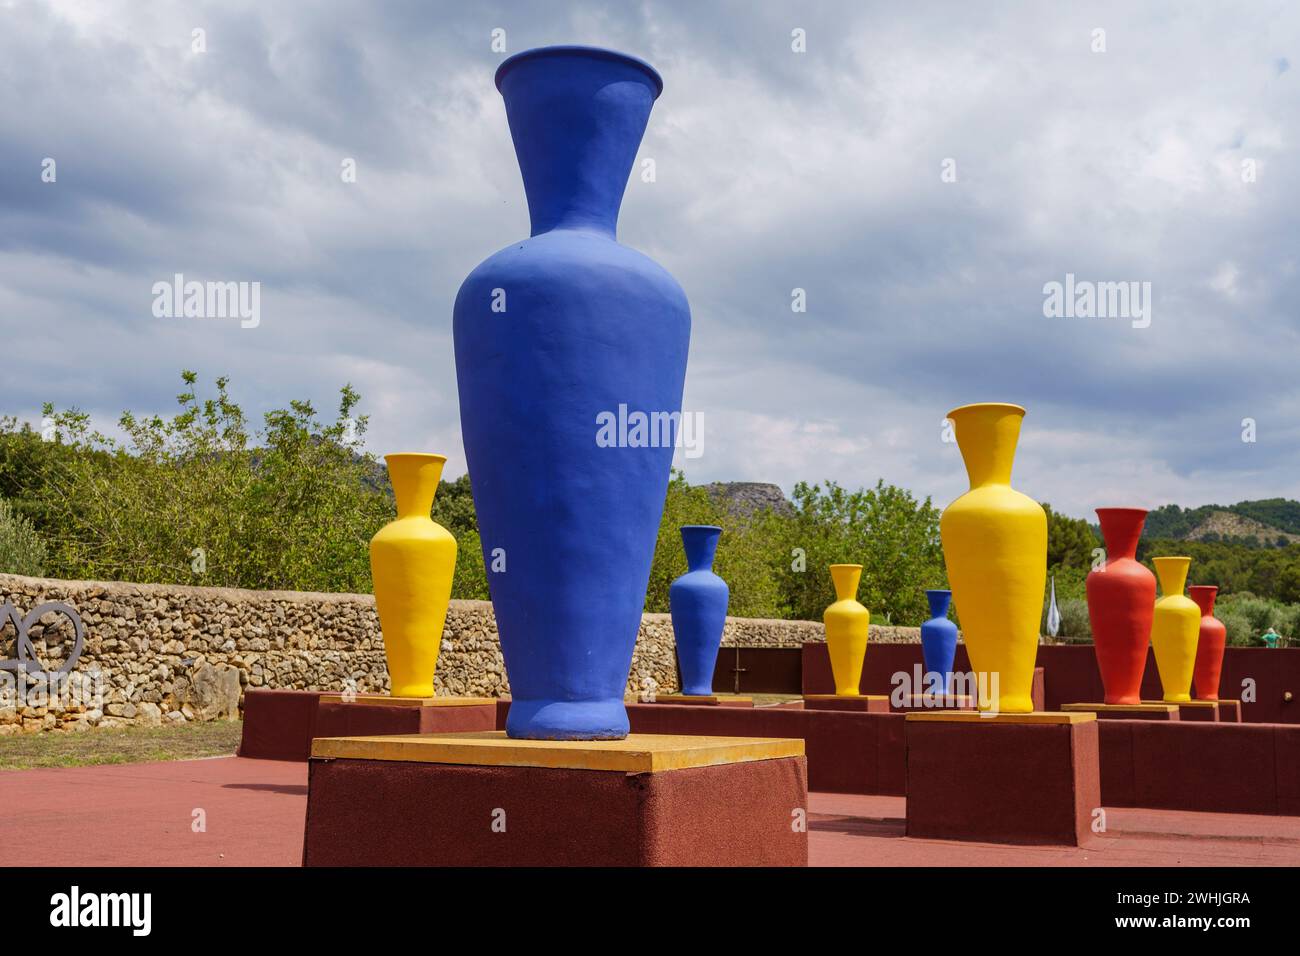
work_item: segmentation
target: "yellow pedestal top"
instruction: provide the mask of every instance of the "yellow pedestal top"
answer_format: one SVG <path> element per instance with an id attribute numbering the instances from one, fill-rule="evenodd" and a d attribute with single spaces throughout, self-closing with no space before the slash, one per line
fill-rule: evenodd
<path id="1" fill-rule="evenodd" d="M 1066 712 L 1038 712 L 1007 714 L 983 714 L 977 711 L 938 710 L 926 712 L 922 711 L 905 713 L 906 721 L 978 722 L 989 723 L 1016 724 L 1071 724 L 1091 722 L 1097 719 L 1095 713 L 1074 711 Z"/>
<path id="2" fill-rule="evenodd" d="M 1160 704 L 1177 707 L 1217 708 L 1219 701 L 1197 700 L 1192 700 L 1188 701 L 1175 702 L 1157 701 L 1142 701 L 1142 704 Z"/>
<path id="3" fill-rule="evenodd" d="M 516 766 L 615 771 L 634 773 L 657 772 L 804 755 L 803 739 L 755 738 L 707 736 L 632 734 L 621 740 L 579 741 L 509 739 L 503 731 L 480 731 L 462 733 L 325 738 L 314 739 L 311 757 L 417 762 L 487 766 Z"/>
<path id="4" fill-rule="evenodd" d="M 849 695 L 839 694 L 802 694 L 803 700 L 864 700 L 868 701 L 875 700 L 888 701 L 888 695 L 880 695 L 858 694 Z"/>
<path id="5" fill-rule="evenodd" d="M 471 706 L 496 703 L 496 698 L 478 697 L 457 697 L 453 696 L 433 697 L 397 697 L 380 694 L 355 694 L 350 699 L 341 694 L 322 694 L 319 699 L 321 703 L 346 703 L 362 705 L 400 706 L 421 707 L 444 706 Z"/>
<path id="6" fill-rule="evenodd" d="M 1066 712 L 1082 712 L 1105 713 L 1119 712 L 1136 713 L 1156 713 L 1161 712 L 1168 713 L 1177 711 L 1179 705 L 1174 703 L 1164 703 L 1114 704 L 1083 702 L 1062 704 L 1060 710 Z"/>

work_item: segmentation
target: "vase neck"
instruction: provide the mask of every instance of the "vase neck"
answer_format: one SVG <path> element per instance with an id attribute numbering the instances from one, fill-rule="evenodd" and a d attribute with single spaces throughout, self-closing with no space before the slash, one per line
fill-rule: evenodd
<path id="1" fill-rule="evenodd" d="M 402 453 L 385 455 L 390 481 L 393 488 L 398 518 L 423 517 L 428 519 L 446 459 L 444 456 L 430 454 Z"/>
<path id="2" fill-rule="evenodd" d="M 1184 589 L 1191 559 L 1187 557 L 1155 557 L 1153 561 L 1163 597 L 1182 596 Z"/>
<path id="3" fill-rule="evenodd" d="M 587 48 L 557 47 L 528 51 L 506 61 L 497 72 L 497 85 L 502 94 L 527 197 L 533 237 L 558 229 L 595 232 L 614 239 L 621 201 L 653 104 L 663 86 L 656 73 L 643 62 L 614 52 Z"/>
<path id="4" fill-rule="evenodd" d="M 972 489 L 988 485 L 1009 485 L 1024 410 L 1018 406 L 996 403 L 963 406 L 949 413 L 948 418 L 954 422 L 957 441 Z"/>
<path id="5" fill-rule="evenodd" d="M 951 590 L 926 590 L 931 618 L 946 618 L 948 613 L 951 599 Z"/>
<path id="6" fill-rule="evenodd" d="M 838 601 L 855 600 L 857 595 L 861 576 L 862 566 L 853 564 L 839 564 L 830 566 L 830 572 Z"/>
<path id="7" fill-rule="evenodd" d="M 1147 513 L 1145 509 L 1121 508 L 1098 508 L 1097 512 L 1106 549 L 1107 561 L 1122 558 L 1135 559 L 1138 545 Z"/>
<path id="8" fill-rule="evenodd" d="M 689 571 L 711 570 L 722 529 L 716 526 L 689 525 L 680 528 Z"/>
<path id="9" fill-rule="evenodd" d="M 1213 616 L 1218 587 L 1207 585 L 1199 585 L 1188 588 L 1188 595 L 1199 607 L 1203 616 Z"/>

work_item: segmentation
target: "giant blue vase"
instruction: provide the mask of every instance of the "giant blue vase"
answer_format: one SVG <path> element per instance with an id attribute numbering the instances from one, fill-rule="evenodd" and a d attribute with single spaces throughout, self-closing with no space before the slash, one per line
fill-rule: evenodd
<path id="1" fill-rule="evenodd" d="M 729 589 L 725 581 L 711 570 L 722 528 L 714 526 L 688 525 L 680 528 L 689 570 L 670 585 L 670 608 L 683 694 L 711 696 L 715 665 L 723 633 L 729 598 Z"/>
<path id="2" fill-rule="evenodd" d="M 925 675 L 923 692 L 946 694 L 951 693 L 953 665 L 958 633 L 956 625 L 947 617 L 952 594 L 950 590 L 936 590 L 926 590 L 931 617 L 921 625 L 921 638 Z"/>
<path id="3" fill-rule="evenodd" d="M 620 202 L 662 79 L 647 63 L 622 54 L 584 47 L 550 47 L 523 52 L 504 61 L 496 73 L 527 196 L 532 235 L 490 256 L 464 280 L 454 307 L 454 342 L 463 438 L 491 594 L 513 700 L 505 729 L 512 738 L 602 739 L 626 737 L 629 725 L 623 701 L 669 478 L 683 391 L 690 329 L 689 305 L 679 284 L 655 262 L 615 241 Z"/>

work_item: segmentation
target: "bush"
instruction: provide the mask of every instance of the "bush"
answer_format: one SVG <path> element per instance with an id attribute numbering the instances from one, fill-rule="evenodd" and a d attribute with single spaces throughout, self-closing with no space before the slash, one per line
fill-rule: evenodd
<path id="1" fill-rule="evenodd" d="M 1074 599 L 1058 600 L 1058 606 L 1061 618 L 1060 628 L 1058 637 L 1063 640 L 1082 643 L 1090 642 L 1092 638 L 1090 620 L 1086 600 Z"/>
<path id="2" fill-rule="evenodd" d="M 47 554 L 45 544 L 31 522 L 23 516 L 15 512 L 7 500 L 0 498 L 0 573 L 6 573 L 33 576 L 42 576 Z"/>

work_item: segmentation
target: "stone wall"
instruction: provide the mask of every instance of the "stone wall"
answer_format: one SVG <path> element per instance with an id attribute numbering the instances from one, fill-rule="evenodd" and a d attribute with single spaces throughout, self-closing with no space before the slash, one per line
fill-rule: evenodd
<path id="1" fill-rule="evenodd" d="M 58 600 L 75 608 L 86 628 L 84 649 L 57 701 L 46 702 L 39 684 L 19 695 L 14 673 L 0 673 L 0 733 L 210 720 L 238 717 L 244 689 L 260 687 L 387 692 L 388 680 L 373 596 L 54 580 L 0 574 L 0 601 L 12 602 L 20 618 L 39 604 Z M 435 680 L 437 694 L 499 696 L 510 693 L 490 602 L 454 601 L 450 605 Z M 637 694 L 652 684 L 659 694 L 678 690 L 671 622 L 667 614 L 647 614 L 642 620 L 627 690 Z M 794 647 L 825 638 L 818 622 L 727 618 L 723 641 L 725 646 Z M 29 633 L 38 658 L 52 671 L 66 659 L 72 648 L 72 628 L 61 615 L 47 615 Z M 871 640 L 881 642 L 919 641 L 918 628 L 871 627 Z M 17 658 L 13 623 L 0 626 L 0 659 Z"/>

